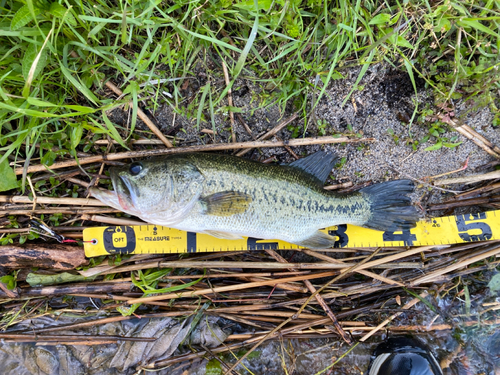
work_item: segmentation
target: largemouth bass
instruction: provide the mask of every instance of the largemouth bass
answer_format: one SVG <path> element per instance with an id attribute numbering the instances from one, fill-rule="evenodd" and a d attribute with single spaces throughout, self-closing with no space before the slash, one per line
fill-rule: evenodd
<path id="1" fill-rule="evenodd" d="M 405 229 L 413 226 L 418 219 L 418 215 L 407 194 L 413 191 L 413 183 L 408 180 L 396 180 L 373 185 L 350 194 L 341 195 L 323 189 L 323 185 L 335 164 L 335 157 L 321 151 L 287 165 L 268 165 L 232 156 L 196 153 L 190 154 L 180 154 L 137 162 L 122 167 L 110 169 L 114 192 L 92 188 L 90 193 L 105 204 L 140 218 L 149 223 L 193 232 L 206 233 L 220 238 L 235 239 L 245 236 L 266 239 L 278 239 L 310 248 L 331 248 L 337 238 L 323 233 L 318 229 L 341 224 L 351 224 L 384 231 Z"/>

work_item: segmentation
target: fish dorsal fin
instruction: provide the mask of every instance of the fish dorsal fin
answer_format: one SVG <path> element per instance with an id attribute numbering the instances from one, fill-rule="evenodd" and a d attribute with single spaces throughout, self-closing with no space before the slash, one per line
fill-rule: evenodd
<path id="1" fill-rule="evenodd" d="M 252 197 L 249 195 L 244 193 L 233 191 L 226 191 L 222 192 L 219 192 L 199 199 L 205 207 L 205 214 L 217 216 L 229 216 L 245 212 L 252 201 Z"/>
<path id="2" fill-rule="evenodd" d="M 310 237 L 306 239 L 296 243 L 297 245 L 302 246 L 309 248 L 322 249 L 329 248 L 333 247 L 336 241 L 336 237 L 334 237 L 319 231 L 317 231 Z"/>
<path id="3" fill-rule="evenodd" d="M 305 172 L 315 177 L 320 180 L 323 185 L 336 163 L 336 156 L 333 154 L 329 154 L 323 151 L 319 151 L 302 159 L 300 159 L 295 161 L 287 165 L 292 167 L 300 169 Z"/>

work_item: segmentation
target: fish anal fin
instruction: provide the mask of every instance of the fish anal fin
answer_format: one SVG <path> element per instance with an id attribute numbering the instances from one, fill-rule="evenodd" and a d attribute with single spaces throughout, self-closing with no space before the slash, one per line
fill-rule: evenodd
<path id="1" fill-rule="evenodd" d="M 252 197 L 247 194 L 235 191 L 223 191 L 225 192 L 220 192 L 201 198 L 200 198 L 205 207 L 205 214 L 217 216 L 229 216 L 242 213 L 246 211 L 252 201 Z"/>
<path id="2" fill-rule="evenodd" d="M 220 231 L 210 230 L 206 230 L 202 232 L 202 233 L 210 235 L 214 237 L 222 239 L 235 240 L 242 239 L 243 237 L 237 234 L 229 233 Z"/>
<path id="3" fill-rule="evenodd" d="M 318 231 L 310 237 L 306 239 L 299 242 L 295 242 L 297 245 L 315 249 L 329 248 L 333 247 L 336 241 L 336 237 L 331 236 L 319 231 Z"/>

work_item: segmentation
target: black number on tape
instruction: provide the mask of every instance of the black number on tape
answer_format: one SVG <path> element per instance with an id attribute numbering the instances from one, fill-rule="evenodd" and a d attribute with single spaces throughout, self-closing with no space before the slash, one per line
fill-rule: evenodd
<path id="1" fill-rule="evenodd" d="M 486 219 L 486 213 L 477 213 L 479 214 L 457 215 L 455 218 L 460 238 L 465 241 L 470 242 L 481 241 L 485 241 L 491 239 L 492 235 L 492 231 L 489 225 L 485 223 L 477 221 Z M 479 230 L 482 232 L 479 234 L 473 234 L 467 233 L 473 230 Z"/>
<path id="2" fill-rule="evenodd" d="M 338 237 L 338 238 L 337 242 L 336 240 L 333 247 L 336 248 L 342 248 L 347 246 L 349 239 L 348 235 L 345 233 L 347 229 L 347 225 L 343 224 L 345 225 L 339 225 L 337 226 L 337 230 L 329 230 L 328 233 L 329 235 Z"/>
<path id="3" fill-rule="evenodd" d="M 399 233 L 387 231 L 383 233 L 383 241 L 403 241 L 405 246 L 412 246 L 413 244 L 417 239 L 416 240 L 416 235 L 411 233 L 409 229 L 404 230 L 400 231 L 402 233 Z"/>

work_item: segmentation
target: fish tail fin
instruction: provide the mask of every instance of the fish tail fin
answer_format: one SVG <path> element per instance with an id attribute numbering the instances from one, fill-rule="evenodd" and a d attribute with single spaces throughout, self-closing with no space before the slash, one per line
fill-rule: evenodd
<path id="1" fill-rule="evenodd" d="M 408 194 L 412 193 L 414 189 L 414 183 L 410 180 L 395 180 L 372 185 L 360 190 L 361 193 L 368 195 L 371 202 L 371 215 L 369 219 L 363 226 L 369 228 L 382 231 L 393 230 L 401 230 L 415 227 L 416 223 L 419 219 L 419 215 L 417 210 L 412 204 Z"/>

